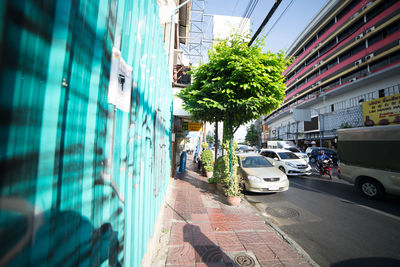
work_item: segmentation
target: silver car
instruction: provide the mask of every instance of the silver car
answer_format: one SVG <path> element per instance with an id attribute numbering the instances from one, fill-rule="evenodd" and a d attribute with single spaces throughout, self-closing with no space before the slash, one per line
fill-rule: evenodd
<path id="1" fill-rule="evenodd" d="M 241 180 L 245 190 L 253 192 L 280 192 L 288 190 L 289 186 L 289 182 L 287 176 L 281 171 L 273 165 L 265 158 L 259 154 L 251 153 L 244 154 L 238 154 L 239 163 L 238 174 L 241 178 Z"/>

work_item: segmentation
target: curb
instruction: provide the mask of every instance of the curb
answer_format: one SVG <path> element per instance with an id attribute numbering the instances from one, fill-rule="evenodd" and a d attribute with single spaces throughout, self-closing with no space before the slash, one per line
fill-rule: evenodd
<path id="1" fill-rule="evenodd" d="M 314 267 L 320 267 L 320 265 L 315 262 L 305 250 L 285 233 L 276 225 L 272 222 L 271 222 L 269 217 L 267 216 L 265 212 L 262 212 L 259 210 L 251 203 L 245 198 L 242 199 L 247 202 L 257 213 L 258 214 L 264 217 L 265 221 L 265 223 L 273 228 L 276 233 L 278 234 L 298 253 L 311 265 Z"/>

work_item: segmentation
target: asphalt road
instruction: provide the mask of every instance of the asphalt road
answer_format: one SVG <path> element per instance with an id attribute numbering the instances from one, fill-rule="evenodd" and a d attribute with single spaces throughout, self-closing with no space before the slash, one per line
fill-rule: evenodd
<path id="1" fill-rule="evenodd" d="M 321 266 L 400 266 L 400 197 L 389 197 L 384 200 L 376 201 L 367 199 L 358 194 L 350 184 L 334 177 L 332 181 L 325 177 L 320 178 L 316 174 L 309 177 L 290 177 L 290 189 L 285 192 L 269 194 L 245 193 L 246 199 L 261 211 L 266 213 L 270 220 L 307 252 L 313 260 Z"/>

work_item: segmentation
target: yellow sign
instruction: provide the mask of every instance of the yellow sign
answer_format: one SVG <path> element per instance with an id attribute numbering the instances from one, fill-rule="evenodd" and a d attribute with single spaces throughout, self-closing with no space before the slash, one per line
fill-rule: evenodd
<path id="1" fill-rule="evenodd" d="M 190 122 L 188 124 L 188 131 L 201 131 L 202 129 L 202 125 L 204 124 L 200 123 L 196 123 Z"/>
<path id="2" fill-rule="evenodd" d="M 400 93 L 395 95 L 380 98 L 365 102 L 363 102 L 363 122 L 365 126 L 374 126 L 396 124 L 400 124 Z"/>

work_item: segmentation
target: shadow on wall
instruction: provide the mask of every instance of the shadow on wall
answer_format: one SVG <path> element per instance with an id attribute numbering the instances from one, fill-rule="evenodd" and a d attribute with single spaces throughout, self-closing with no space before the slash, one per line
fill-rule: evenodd
<path id="1" fill-rule="evenodd" d="M 33 206 L 28 203 L 24 200 L 15 198 L 0 198 L 0 266 L 98 266 L 107 260 L 110 266 L 122 266 L 118 261 L 118 256 L 119 243 L 117 238 L 118 233 L 113 230 L 110 223 L 104 223 L 98 228 L 94 228 L 91 222 L 85 217 L 74 211 L 69 210 L 63 211 L 50 210 L 38 214 L 34 214 Z"/>

